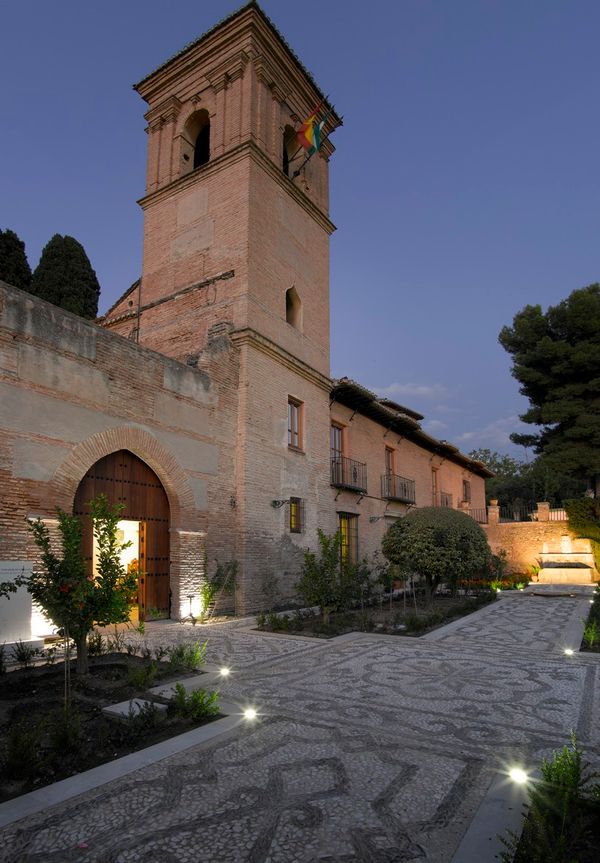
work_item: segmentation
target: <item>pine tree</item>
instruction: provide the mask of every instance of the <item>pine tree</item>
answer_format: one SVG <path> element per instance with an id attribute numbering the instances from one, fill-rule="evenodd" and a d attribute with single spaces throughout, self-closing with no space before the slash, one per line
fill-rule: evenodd
<path id="1" fill-rule="evenodd" d="M 8 229 L 0 232 L 0 280 L 25 291 L 29 291 L 32 275 L 25 251 L 25 244 L 12 230 Z"/>
<path id="2" fill-rule="evenodd" d="M 94 270 L 81 244 L 72 237 L 55 234 L 43 250 L 39 263 L 32 276 L 30 292 L 51 303 L 85 318 L 94 319 L 97 315 L 100 287 Z"/>
<path id="3" fill-rule="evenodd" d="M 564 474 L 589 480 L 590 488 L 600 495 L 600 284 L 593 284 L 588 287 L 573 291 L 567 299 L 543 312 L 540 306 L 527 306 L 515 316 L 512 327 L 504 327 L 499 336 L 500 343 L 513 358 L 512 374 L 521 384 L 520 392 L 529 399 L 530 408 L 520 419 L 539 427 L 539 431 L 531 435 L 511 434 L 513 442 L 534 448 L 546 467 Z"/>

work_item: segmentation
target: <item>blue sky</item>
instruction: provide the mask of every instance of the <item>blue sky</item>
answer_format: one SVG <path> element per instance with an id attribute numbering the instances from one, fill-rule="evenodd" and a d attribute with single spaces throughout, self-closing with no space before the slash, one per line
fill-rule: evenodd
<path id="1" fill-rule="evenodd" d="M 525 455 L 507 441 L 526 405 L 510 372 L 510 359 L 497 343 L 498 332 L 527 303 L 553 304 L 600 278 L 597 37 L 600 30 L 600 4 L 595 0 L 376 0 L 369 1 L 263 0 L 264 9 L 345 118 L 333 137 L 337 150 L 331 162 L 331 216 L 338 228 L 332 239 L 332 375 L 347 375 L 426 414 L 425 429 L 468 450 L 480 446 Z M 238 6 L 234 1 L 90 0 L 0 0 L 0 70 L 3 98 L 0 144 L 0 228 L 13 228 L 25 242 L 32 268 L 52 233 L 72 234 L 84 244 L 102 285 L 101 309 L 105 309 L 140 274 L 142 219 L 136 201 L 144 192 L 145 161 L 144 104 L 130 86 Z"/>

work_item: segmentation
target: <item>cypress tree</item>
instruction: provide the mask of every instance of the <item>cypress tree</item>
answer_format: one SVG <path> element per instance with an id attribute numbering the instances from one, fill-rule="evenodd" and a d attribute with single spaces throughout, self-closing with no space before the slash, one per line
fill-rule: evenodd
<path id="1" fill-rule="evenodd" d="M 12 230 L 8 229 L 0 232 L 0 280 L 23 290 L 29 291 L 32 275 L 25 251 L 25 244 Z"/>
<path id="2" fill-rule="evenodd" d="M 97 315 L 100 287 L 94 270 L 81 244 L 72 237 L 55 234 L 43 249 L 39 263 L 32 276 L 30 292 L 51 303 L 85 318 L 94 319 Z"/>

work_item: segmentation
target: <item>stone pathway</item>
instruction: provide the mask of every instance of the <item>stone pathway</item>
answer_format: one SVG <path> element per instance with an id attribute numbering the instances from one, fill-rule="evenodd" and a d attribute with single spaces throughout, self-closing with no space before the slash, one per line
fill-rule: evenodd
<path id="1" fill-rule="evenodd" d="M 228 663 L 234 671 L 221 690 L 226 698 L 258 708 L 261 717 L 254 726 L 244 725 L 229 736 L 192 748 L 10 826 L 0 833 L 0 859 L 6 863 L 89 861 L 96 863 L 354 863 L 399 863 L 403 861 L 449 862 L 493 779 L 511 764 L 538 765 L 543 755 L 565 743 L 574 728 L 589 759 L 600 762 L 600 692 L 598 655 L 565 656 L 562 651 L 588 611 L 587 598 L 549 598 L 520 595 L 507 596 L 472 616 L 417 640 L 358 633 L 328 642 L 247 632 L 249 621 L 194 628 L 171 623 L 149 623 L 145 640 L 152 644 L 209 638 L 208 661 Z"/>

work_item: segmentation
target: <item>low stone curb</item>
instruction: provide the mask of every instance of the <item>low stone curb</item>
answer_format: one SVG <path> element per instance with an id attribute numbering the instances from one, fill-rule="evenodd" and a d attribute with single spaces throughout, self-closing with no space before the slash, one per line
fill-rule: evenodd
<path id="1" fill-rule="evenodd" d="M 242 706 L 231 700 L 224 700 L 219 702 L 219 710 L 226 715 L 222 718 L 97 767 L 15 798 L 0 804 L 0 829 L 24 818 L 61 803 L 192 747 L 211 744 L 215 738 L 234 733 L 244 720 Z M 181 681 L 187 690 L 197 688 L 200 678 L 204 687 L 215 684 L 220 677 L 219 671 L 214 671 Z M 128 714 L 130 701 L 111 706 L 115 708 L 126 706 L 123 716 Z M 174 687 L 174 683 L 157 689 L 169 690 Z M 133 699 L 140 702 L 144 699 Z"/>

